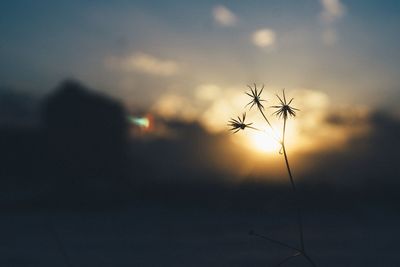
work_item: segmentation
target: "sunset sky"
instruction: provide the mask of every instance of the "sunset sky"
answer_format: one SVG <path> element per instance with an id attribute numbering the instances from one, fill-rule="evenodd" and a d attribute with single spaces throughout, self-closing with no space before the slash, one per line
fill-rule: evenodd
<path id="1" fill-rule="evenodd" d="M 350 267 L 400 266 L 400 118 L 400 0 L 52 0 L 0 0 L 0 266 L 167 266 L 243 266 L 287 266 Z M 284 111 L 289 113 L 287 120 L 279 117 Z"/>
<path id="2" fill-rule="evenodd" d="M 394 0 L 380 1 L 346 1 L 342 0 L 264 1 L 112 1 L 3 1 L 0 5 L 0 87 L 40 95 L 47 93 L 65 78 L 72 78 L 122 101 L 130 112 L 142 111 L 166 119 L 176 119 L 188 122 L 199 122 L 210 134 L 227 132 L 226 122 L 247 110 L 249 120 L 263 128 L 262 119 L 256 112 L 243 109 L 249 100 L 245 93 L 247 84 L 267 85 L 263 97 L 273 105 L 277 101 L 275 94 L 286 88 L 289 97 L 295 97 L 293 105 L 301 110 L 297 119 L 289 123 L 288 133 L 291 150 L 306 153 L 313 150 L 336 149 L 343 147 L 353 136 L 364 135 L 370 131 L 370 115 L 379 109 L 396 116 L 400 113 L 396 101 L 399 97 L 400 31 L 399 2 Z M 279 146 L 258 133 L 242 133 L 229 140 L 250 147 L 256 152 L 277 152 Z M 277 129 L 281 126 L 275 121 Z"/>
<path id="3" fill-rule="evenodd" d="M 302 88 L 326 93 L 332 101 L 359 105 L 384 104 L 397 94 L 399 79 L 398 70 L 400 37 L 398 32 L 400 4 L 396 1 L 347 1 L 333 0 L 217 2 L 213 1 L 123 1 L 111 2 L 97 1 L 2 1 L 0 12 L 1 47 L 0 78 L 3 85 L 25 90 L 45 91 L 54 86 L 62 78 L 73 77 L 121 98 L 127 103 L 152 104 L 165 94 L 173 92 L 190 97 L 199 86 L 214 85 L 222 89 L 232 88 L 243 91 L 247 83 L 266 83 L 272 90 Z"/>

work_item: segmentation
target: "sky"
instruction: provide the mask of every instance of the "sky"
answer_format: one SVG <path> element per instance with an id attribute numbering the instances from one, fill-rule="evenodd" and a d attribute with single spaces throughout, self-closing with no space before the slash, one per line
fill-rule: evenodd
<path id="1" fill-rule="evenodd" d="M 223 88 L 234 87 L 245 89 L 244 85 L 255 82 L 268 84 L 273 90 L 305 88 L 324 92 L 336 101 L 372 105 L 383 104 L 397 93 L 399 56 L 396 52 L 400 39 L 397 27 L 399 23 L 398 12 L 400 8 L 398 1 L 352 1 L 332 0 L 219 2 L 215 1 L 190 2 L 186 1 L 112 1 L 1 1 L 0 29 L 2 33 L 0 55 L 0 80 L 3 85 L 19 89 L 41 91 L 51 90 L 64 77 L 73 77 L 121 98 L 126 102 L 151 104 L 162 94 L 172 91 L 187 94 L 204 84 L 212 84 Z"/>
<path id="2" fill-rule="evenodd" d="M 398 32 L 400 3 L 394 0 L 378 1 L 347 1 L 343 0 L 261 1 L 109 1 L 94 0 L 84 1 L 2 1 L 0 5 L 0 91 L 10 90 L 41 96 L 49 93 L 65 78 L 77 79 L 87 86 L 120 100 L 133 115 L 139 111 L 169 120 L 181 120 L 188 123 L 198 123 L 210 134 L 227 133 L 227 120 L 247 112 L 250 121 L 264 130 L 263 118 L 255 111 L 244 107 L 250 101 L 244 93 L 255 83 L 259 88 L 265 83 L 263 96 L 272 106 L 278 102 L 276 96 L 285 88 L 289 98 L 294 98 L 293 105 L 301 110 L 295 120 L 291 120 L 288 126 L 288 146 L 298 155 L 315 151 L 335 150 L 345 147 L 350 140 L 370 134 L 374 115 L 381 110 L 399 117 L 400 111 L 396 102 L 399 96 L 400 31 Z M 256 153 L 277 153 L 280 146 L 261 134 L 253 132 L 228 137 L 232 144 L 244 144 Z M 274 128 L 280 129 L 282 123 L 272 118 Z M 154 128 L 162 133 L 163 126 Z M 273 134 L 279 135 L 281 130 L 276 130 Z"/>

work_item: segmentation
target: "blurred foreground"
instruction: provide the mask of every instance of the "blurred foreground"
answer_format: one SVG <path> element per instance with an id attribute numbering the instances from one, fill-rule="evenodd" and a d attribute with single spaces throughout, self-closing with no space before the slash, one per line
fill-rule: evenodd
<path id="1" fill-rule="evenodd" d="M 175 209 L 160 203 L 157 205 L 137 206 L 116 211 L 96 212 L 32 212 L 1 213 L 1 234 L 0 266 L 129 266 L 249 266 L 273 266 L 292 252 L 246 234 L 250 228 L 294 244 L 296 235 L 294 221 L 289 213 L 265 210 L 261 211 L 237 212 L 221 210 L 194 209 Z M 398 227 L 400 220 L 398 213 L 379 210 L 359 211 L 308 211 L 305 215 L 305 231 L 308 250 L 319 266 L 329 267 L 344 266 L 360 267 L 397 266 L 400 261 L 398 240 L 400 236 Z M 299 258 L 284 266 L 309 266 Z"/>

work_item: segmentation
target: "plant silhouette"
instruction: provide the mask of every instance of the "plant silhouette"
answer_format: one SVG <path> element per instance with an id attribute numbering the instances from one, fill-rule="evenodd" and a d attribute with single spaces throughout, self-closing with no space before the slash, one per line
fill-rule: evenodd
<path id="1" fill-rule="evenodd" d="M 271 114 L 283 120 L 282 131 L 282 136 L 280 139 L 274 136 L 271 136 L 281 145 L 280 154 L 283 154 L 286 167 L 290 182 L 296 205 L 297 215 L 297 223 L 299 234 L 299 246 L 294 246 L 268 237 L 252 231 L 249 232 L 250 235 L 256 236 L 277 245 L 293 250 L 293 254 L 279 262 L 276 266 L 280 266 L 297 257 L 302 256 L 308 261 L 310 265 L 315 267 L 317 266 L 312 259 L 307 253 L 305 248 L 302 213 L 302 207 L 295 182 L 290 165 L 287 153 L 285 140 L 286 132 L 286 127 L 288 119 L 296 116 L 296 112 L 300 110 L 291 106 L 293 99 L 292 97 L 288 102 L 283 88 L 282 96 L 276 95 L 279 101 L 279 105 L 270 106 L 270 108 L 277 109 Z M 254 88 L 248 85 L 250 92 L 245 92 L 252 99 L 245 107 L 250 105 L 250 109 L 256 107 L 270 128 L 274 133 L 274 129 L 265 113 L 265 106 L 261 103 L 267 101 L 261 98 L 264 87 L 264 84 L 259 91 L 256 84 L 254 84 Z M 260 130 L 252 126 L 252 123 L 245 123 L 246 113 L 243 114 L 241 119 L 238 115 L 237 119 L 232 119 L 228 122 L 229 130 L 236 134 L 238 131 L 247 129 Z"/>

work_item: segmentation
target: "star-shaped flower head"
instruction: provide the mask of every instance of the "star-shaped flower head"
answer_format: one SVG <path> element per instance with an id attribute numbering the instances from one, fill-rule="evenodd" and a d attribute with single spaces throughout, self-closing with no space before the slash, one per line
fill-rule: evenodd
<path id="1" fill-rule="evenodd" d="M 259 92 L 257 89 L 257 85 L 255 83 L 253 89 L 250 85 L 246 85 L 249 87 L 250 91 L 250 93 L 246 92 L 246 94 L 252 98 L 251 102 L 249 102 L 246 106 L 246 107 L 251 104 L 250 109 L 255 105 L 260 109 L 264 109 L 264 107 L 261 102 L 267 101 L 261 99 L 261 94 L 264 88 L 264 84 Z"/>
<path id="2" fill-rule="evenodd" d="M 238 131 L 243 130 L 248 127 L 248 128 L 255 129 L 257 128 L 251 127 L 252 123 L 248 123 L 248 124 L 245 123 L 246 113 L 243 113 L 242 117 L 241 119 L 238 115 L 237 119 L 233 119 L 233 118 L 228 122 L 228 126 L 231 127 L 230 131 L 233 131 L 233 133 L 237 133 Z"/>
<path id="3" fill-rule="evenodd" d="M 283 90 L 283 100 L 279 95 L 275 95 L 279 98 L 280 104 L 276 106 L 272 106 L 270 107 L 278 109 L 272 114 L 280 118 L 284 117 L 283 118 L 285 121 L 289 116 L 291 117 L 295 117 L 296 115 L 296 111 L 298 111 L 300 110 L 291 106 L 290 105 L 293 100 L 293 98 L 288 102 L 286 101 L 285 90 Z"/>

